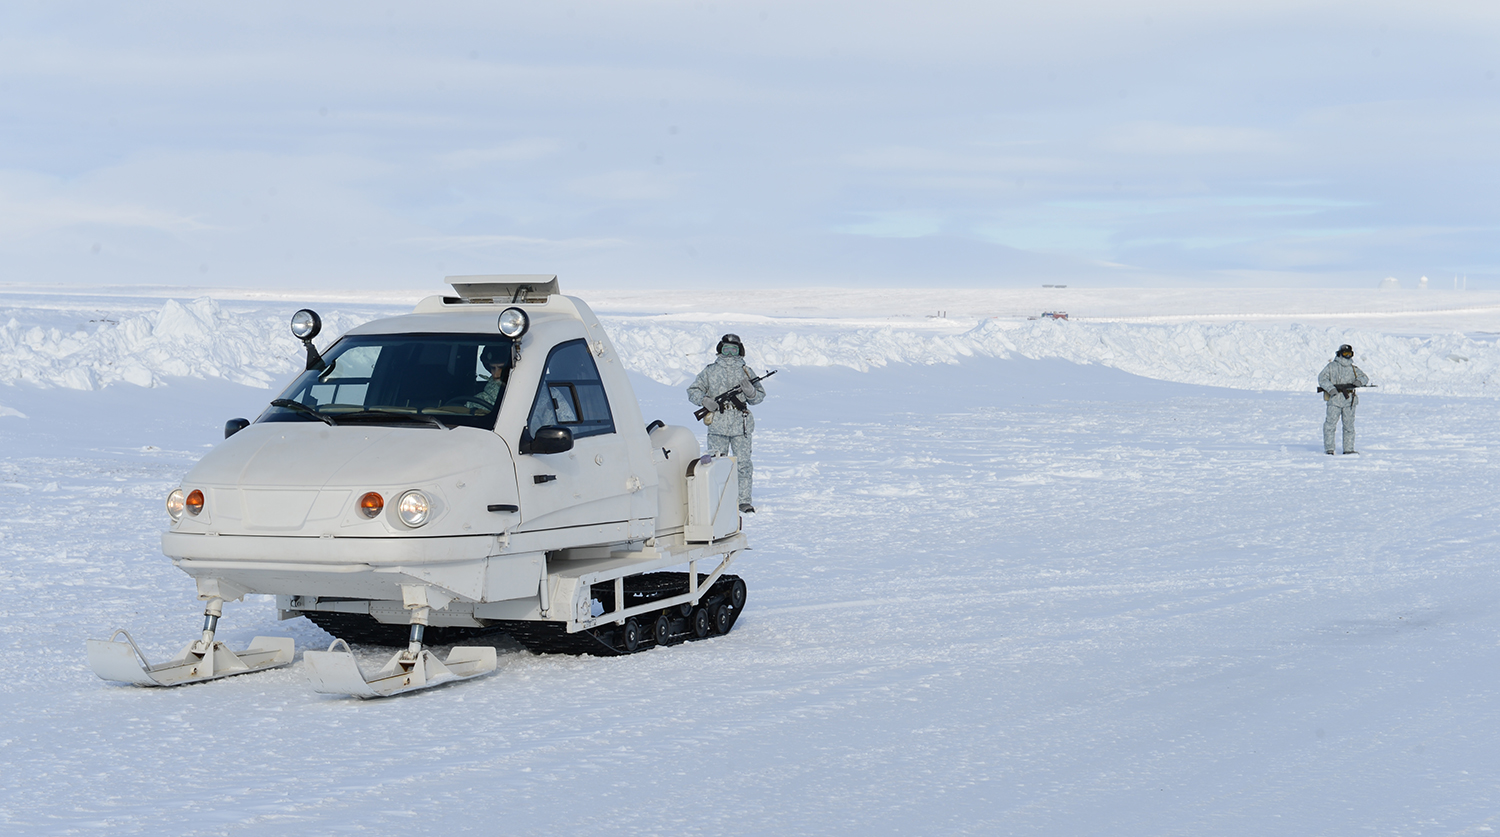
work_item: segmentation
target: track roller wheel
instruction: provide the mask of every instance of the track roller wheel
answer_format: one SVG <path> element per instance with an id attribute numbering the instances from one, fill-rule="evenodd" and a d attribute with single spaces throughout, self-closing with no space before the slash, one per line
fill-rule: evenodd
<path id="1" fill-rule="evenodd" d="M 737 613 L 743 609 L 747 596 L 747 589 L 745 584 L 742 579 L 735 578 L 731 586 L 729 593 L 729 603 Z"/>
<path id="2" fill-rule="evenodd" d="M 706 637 L 709 633 L 712 627 L 712 620 L 706 608 L 698 608 L 693 613 L 691 619 L 691 624 L 694 635 L 698 638 Z"/>
<path id="3" fill-rule="evenodd" d="M 668 644 L 670 637 L 670 620 L 665 611 L 658 615 L 653 627 L 653 638 L 656 644 L 660 646 L 664 646 Z"/>
<path id="4" fill-rule="evenodd" d="M 713 614 L 714 630 L 719 634 L 727 634 L 733 623 L 733 616 L 731 608 L 728 605 L 722 604 L 713 609 Z"/>
<path id="5" fill-rule="evenodd" d="M 630 617 L 625 621 L 620 630 L 620 645 L 626 653 L 634 653 L 639 649 L 642 637 L 642 630 L 639 621 L 634 617 Z"/>
<path id="6" fill-rule="evenodd" d="M 691 602 L 684 602 L 677 606 L 679 614 L 681 617 L 686 619 L 691 617 L 693 606 Z"/>

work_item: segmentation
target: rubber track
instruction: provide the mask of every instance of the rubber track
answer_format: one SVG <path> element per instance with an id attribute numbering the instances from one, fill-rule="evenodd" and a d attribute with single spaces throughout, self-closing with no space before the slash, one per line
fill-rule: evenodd
<path id="1" fill-rule="evenodd" d="M 501 620 L 481 628 L 429 626 L 425 632 L 425 645 L 444 645 L 509 636 L 534 653 L 554 653 L 574 655 L 612 656 L 626 654 L 620 635 L 622 626 L 612 624 L 570 634 L 562 623 L 524 620 Z M 300 611 L 302 615 L 328 633 L 355 645 L 406 647 L 410 626 L 382 623 L 368 615 L 320 611 Z M 688 573 L 660 572 L 626 578 L 624 589 L 627 608 L 688 592 Z M 730 606 L 728 631 L 736 623 L 742 608 L 734 608 L 729 595 L 739 576 L 725 574 L 702 596 L 697 609 L 706 609 L 711 615 L 720 604 Z M 671 627 L 667 645 L 710 638 L 718 634 L 712 626 L 705 637 L 698 637 L 692 629 L 691 611 L 684 615 L 678 605 L 667 609 Z M 657 645 L 652 632 L 659 611 L 637 615 L 643 633 L 637 652 Z M 591 592 L 607 612 L 614 609 L 614 582 L 596 584 Z M 700 583 L 708 579 L 700 574 Z"/>
<path id="2" fill-rule="evenodd" d="M 408 644 L 410 625 L 383 623 L 368 615 L 320 611 L 299 611 L 300 615 L 304 616 L 326 632 L 351 644 L 396 647 L 404 647 Z M 446 645 L 472 640 L 499 633 L 498 629 L 491 627 L 480 628 L 429 626 L 424 631 L 424 645 Z"/>
<path id="3" fill-rule="evenodd" d="M 555 653 L 576 655 L 613 656 L 631 653 L 625 650 L 620 635 L 623 626 L 611 624 L 569 634 L 561 623 L 514 620 L 497 622 L 496 626 L 535 653 Z M 662 572 L 630 577 L 625 580 L 626 607 L 632 607 L 688 592 L 688 573 Z M 730 606 L 730 617 L 725 632 L 732 629 L 740 614 L 730 601 L 730 592 L 739 576 L 723 575 L 700 599 L 698 607 L 692 610 L 705 609 L 711 614 L 720 605 Z M 701 638 L 692 631 L 691 611 L 684 616 L 676 605 L 666 609 L 671 623 L 667 645 L 712 638 L 718 634 L 713 627 Z M 652 632 L 657 615 L 662 611 L 644 613 L 636 617 L 641 627 L 641 641 L 636 653 L 656 645 Z M 594 585 L 592 593 L 607 612 L 613 609 L 614 582 Z M 700 574 L 700 582 L 708 578 Z"/>

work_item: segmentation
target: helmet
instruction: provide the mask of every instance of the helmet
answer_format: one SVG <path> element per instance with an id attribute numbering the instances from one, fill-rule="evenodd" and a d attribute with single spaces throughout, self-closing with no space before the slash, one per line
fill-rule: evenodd
<path id="1" fill-rule="evenodd" d="M 737 347 L 736 355 L 744 357 L 744 347 L 743 343 L 737 334 L 729 333 L 722 336 L 716 347 L 716 354 L 724 354 L 724 349 L 728 344 Z"/>
<path id="2" fill-rule="evenodd" d="M 488 344 L 482 351 L 480 359 L 483 366 L 487 368 L 494 365 L 510 366 L 511 357 L 510 346 L 503 344 Z"/>
<path id="3" fill-rule="evenodd" d="M 1341 357 L 1350 358 L 1354 357 L 1354 351 L 1351 345 L 1347 344 L 1342 344 L 1335 354 Z"/>

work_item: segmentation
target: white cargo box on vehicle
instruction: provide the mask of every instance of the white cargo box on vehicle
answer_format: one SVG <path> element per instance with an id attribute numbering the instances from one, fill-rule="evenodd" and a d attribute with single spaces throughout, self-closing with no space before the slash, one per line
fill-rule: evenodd
<path id="1" fill-rule="evenodd" d="M 737 460 L 731 456 L 713 457 L 705 455 L 688 466 L 687 474 L 688 515 L 684 538 L 689 542 L 713 541 L 733 535 L 739 531 Z"/>

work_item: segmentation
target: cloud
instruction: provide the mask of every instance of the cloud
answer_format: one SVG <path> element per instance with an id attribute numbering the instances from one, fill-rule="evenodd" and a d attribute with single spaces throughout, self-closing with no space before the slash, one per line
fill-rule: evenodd
<path id="1" fill-rule="evenodd" d="M 211 229 L 210 225 L 186 214 L 107 196 L 88 194 L 89 190 L 26 172 L 0 172 L 0 239 L 28 238 L 59 230 L 77 227 L 110 228 L 182 234 Z"/>
<path id="2" fill-rule="evenodd" d="M 451 169 L 466 169 L 497 164 L 505 164 L 536 161 L 557 154 L 565 144 L 557 138 L 538 138 L 519 139 L 484 148 L 473 148 L 447 152 L 440 155 L 439 160 L 443 167 Z"/>
<path id="3" fill-rule="evenodd" d="M 509 235 L 471 235 L 461 236 L 416 237 L 405 240 L 410 243 L 427 246 L 435 250 L 480 250 L 501 247 L 520 247 L 546 249 L 589 250 L 628 246 L 629 242 L 620 238 L 586 239 L 565 239 L 557 240 Z"/>
<path id="4" fill-rule="evenodd" d="M 0 280 L 140 281 L 412 283 L 451 272 L 503 272 L 540 254 L 551 271 L 666 283 L 722 277 L 773 284 L 808 282 L 1031 281 L 1035 275 L 1109 281 L 1138 268 L 1197 282 L 1285 268 L 1299 282 L 1323 268 L 1332 281 L 1407 264 L 1434 275 L 1453 265 L 1474 277 L 1500 273 L 1486 230 L 1500 225 L 1500 170 L 1490 164 L 1500 124 L 1500 69 L 1488 55 L 1500 31 L 1500 10 L 1469 3 L 1228 2 L 1063 0 L 1047 4 L 873 4 L 851 0 L 767 0 L 752 5 L 634 0 L 582 6 L 446 0 L 432 6 L 270 3 L 189 8 L 171 3 L 77 10 L 44 4 L 0 6 L 0 123 L 6 126 L 6 172 L 0 176 Z"/>
<path id="5" fill-rule="evenodd" d="M 1020 175 L 1077 171 L 1082 166 L 1079 160 L 1045 154 L 1020 154 L 1008 149 L 1003 153 L 989 149 L 914 147 L 891 146 L 857 151 L 844 159 L 852 167 L 879 171 L 939 173 Z M 1040 143 L 1034 143 L 1037 151 L 1048 150 Z"/>
<path id="6" fill-rule="evenodd" d="M 1296 152 L 1295 144 L 1276 132 L 1253 127 L 1181 125 L 1158 122 L 1137 122 L 1111 127 L 1098 143 L 1103 150 L 1122 154 L 1193 155 L 1225 154 L 1244 155 L 1282 155 Z"/>
<path id="7" fill-rule="evenodd" d="M 834 231 L 847 234 L 881 237 L 911 238 L 935 235 L 944 229 L 944 219 L 940 216 L 929 213 L 911 212 L 885 212 L 883 213 L 867 213 L 856 220 L 833 226 Z"/>
<path id="8" fill-rule="evenodd" d="M 582 197 L 621 202 L 640 202 L 665 200 L 679 193 L 683 181 L 680 175 L 653 172 L 642 170 L 618 170 L 569 179 L 565 185 L 571 193 Z"/>

